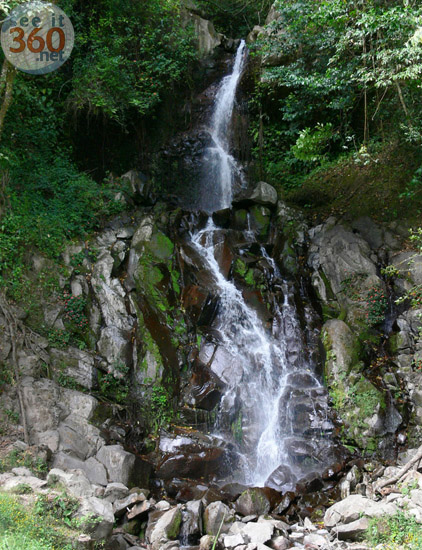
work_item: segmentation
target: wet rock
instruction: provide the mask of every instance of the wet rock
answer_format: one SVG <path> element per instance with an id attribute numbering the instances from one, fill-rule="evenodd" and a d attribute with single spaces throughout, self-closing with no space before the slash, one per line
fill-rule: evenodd
<path id="1" fill-rule="evenodd" d="M 147 541 L 151 544 L 152 550 L 160 550 L 168 541 L 178 539 L 182 517 L 182 515 L 179 506 L 161 514 L 155 522 L 151 522 L 151 515 L 146 534 Z"/>
<path id="2" fill-rule="evenodd" d="M 221 399 L 222 391 L 221 392 L 222 386 L 217 377 L 198 359 L 194 362 L 192 376 L 185 394 L 185 402 L 191 405 L 208 411 L 212 411 Z"/>
<path id="3" fill-rule="evenodd" d="M 156 475 L 163 479 L 171 479 L 176 471 L 180 477 L 187 477 L 192 479 L 209 478 L 213 477 L 216 471 L 223 472 L 226 456 L 224 448 L 215 446 L 212 443 L 205 440 L 202 442 L 189 440 L 188 438 L 179 438 L 176 442 L 175 446 L 162 451 L 165 453 L 156 470 Z"/>
<path id="4" fill-rule="evenodd" d="M 121 176 L 122 182 L 128 182 L 130 186 L 131 192 L 131 197 L 136 204 L 141 204 L 146 206 L 151 205 L 155 203 L 156 199 L 154 195 L 152 185 L 149 181 L 147 177 L 141 172 L 135 170 L 131 170 Z M 118 234 L 118 238 L 121 238 Z"/>
<path id="5" fill-rule="evenodd" d="M 229 208 L 225 208 L 227 209 L 220 210 L 213 213 L 212 216 L 213 221 L 216 226 L 224 228 L 228 228 L 230 224 L 231 218 L 231 211 Z"/>
<path id="6" fill-rule="evenodd" d="M 270 487 L 277 491 L 281 491 L 285 487 L 291 485 L 295 482 L 295 477 L 289 467 L 285 465 L 280 465 L 275 469 L 265 482 L 265 486 Z"/>
<path id="7" fill-rule="evenodd" d="M 203 518 L 204 523 L 204 527 L 206 534 L 216 536 L 219 530 L 221 534 L 225 534 L 229 533 L 231 525 L 233 522 L 233 512 L 226 505 L 218 501 L 210 504 L 206 507 Z"/>
<path id="8" fill-rule="evenodd" d="M 235 503 L 235 508 L 236 512 L 244 516 L 255 515 L 260 516 L 258 515 L 266 514 L 270 511 L 271 507 L 269 499 L 265 493 L 265 489 L 257 488 L 251 488 L 244 491 Z"/>
<path id="9" fill-rule="evenodd" d="M 180 539 L 183 541 L 184 545 L 194 545 L 199 541 L 202 530 L 202 526 L 203 504 L 200 499 L 196 501 L 191 501 L 187 503 L 185 508 L 182 512 L 182 523 L 180 535 Z"/>
<path id="10" fill-rule="evenodd" d="M 256 233 L 258 238 L 261 239 L 265 238 L 268 235 L 270 224 L 271 213 L 269 209 L 263 206 L 255 206 L 250 209 L 250 215 L 251 227 Z"/>

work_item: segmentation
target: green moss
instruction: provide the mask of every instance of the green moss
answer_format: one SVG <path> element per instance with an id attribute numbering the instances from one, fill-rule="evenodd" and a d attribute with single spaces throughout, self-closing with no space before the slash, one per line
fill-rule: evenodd
<path id="1" fill-rule="evenodd" d="M 251 208 L 250 212 L 252 219 L 252 224 L 258 232 L 259 237 L 265 237 L 268 233 L 270 225 L 270 217 L 271 213 L 266 207 L 256 205 Z"/>
<path id="2" fill-rule="evenodd" d="M 157 230 L 152 236 L 151 240 L 147 246 L 148 249 L 155 258 L 162 261 L 170 259 L 172 257 L 174 250 L 174 243 L 163 233 Z"/>
<path id="3" fill-rule="evenodd" d="M 240 410 L 235 420 L 232 422 L 231 427 L 231 431 L 235 440 L 239 443 L 242 443 L 243 439 L 242 418 L 242 413 Z"/>
<path id="4" fill-rule="evenodd" d="M 181 512 L 178 508 L 176 512 L 175 511 L 175 516 L 172 523 L 171 523 L 167 529 L 167 536 L 169 540 L 176 540 L 179 535 L 182 516 Z"/>

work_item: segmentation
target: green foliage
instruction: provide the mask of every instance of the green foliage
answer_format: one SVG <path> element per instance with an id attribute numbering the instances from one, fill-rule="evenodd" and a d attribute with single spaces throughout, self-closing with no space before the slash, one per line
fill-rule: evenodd
<path id="1" fill-rule="evenodd" d="M 399 0 L 366 0 L 362 3 L 351 0 L 338 0 L 319 2 L 311 0 L 279 0 L 276 4 L 279 18 L 266 27 L 266 33 L 260 35 L 256 48 L 266 59 L 279 59 L 262 70 L 251 105 L 256 118 L 251 130 L 255 143 L 254 154 L 260 166 L 261 177 L 281 180 L 285 189 L 297 187 L 314 166 L 340 157 L 345 153 L 365 151 L 371 137 L 374 142 L 401 140 L 416 145 L 422 141 L 422 101 L 418 90 L 421 84 L 422 64 L 422 44 L 420 40 L 420 22 L 422 7 L 413 2 L 403 2 Z M 419 175 L 405 192 L 410 196 L 419 189 Z M 365 162 L 374 162 L 370 155 Z"/>
<path id="2" fill-rule="evenodd" d="M 117 402 L 118 403 L 124 403 L 127 398 L 129 391 L 129 381 L 128 377 L 129 373 L 129 368 L 123 361 L 116 361 L 106 373 L 100 372 L 99 375 L 99 383 L 101 392 L 104 396 Z"/>
<path id="3" fill-rule="evenodd" d="M 216 2 L 212 0 L 196 0 L 195 4 L 201 8 L 203 17 L 212 20 L 217 30 L 231 37 L 238 38 L 246 36 L 256 24 L 262 25 L 274 0 L 220 0 Z"/>
<path id="4" fill-rule="evenodd" d="M 292 151 L 296 158 L 303 161 L 312 162 L 320 162 L 325 158 L 324 151 L 333 135 L 333 127 L 331 123 L 323 124 L 318 123 L 314 129 L 306 128 L 301 131 L 295 145 L 292 147 Z"/>
<path id="5" fill-rule="evenodd" d="M 44 476 L 48 469 L 46 462 L 40 458 L 35 456 L 29 451 L 24 451 L 14 450 L 0 459 L 0 473 L 10 471 L 16 467 L 26 467 L 33 471 L 36 476 Z"/>
<path id="6" fill-rule="evenodd" d="M 64 349 L 68 346 L 70 342 L 71 334 L 66 330 L 53 328 L 48 331 L 48 336 L 47 334 L 49 345 L 52 347 L 60 349 Z"/>
<path id="7" fill-rule="evenodd" d="M 64 314 L 64 319 L 70 323 L 74 329 L 80 332 L 84 330 L 88 325 L 88 320 L 85 313 L 86 304 L 86 300 L 83 295 L 75 296 L 64 290 L 63 296 Z"/>
<path id="8" fill-rule="evenodd" d="M 188 81 L 193 61 L 196 57 L 192 28 L 183 28 L 180 13 L 181 2 L 177 0 L 150 0 L 146 2 L 128 2 L 124 0 L 103 0 L 81 7 L 76 2 L 72 2 L 68 12 L 77 28 L 73 70 L 72 90 L 69 99 L 72 106 L 79 111 L 83 109 L 96 114 L 100 113 L 121 124 L 129 121 L 135 112 L 141 115 L 151 114 L 166 94 L 179 83 Z"/>
<path id="9" fill-rule="evenodd" d="M 34 504 L 31 498 L 24 505 L 18 497 L 5 493 L 0 493 L 0 550 L 58 550 L 72 550 L 72 541 L 76 540 L 80 532 L 78 522 L 72 518 L 79 506 L 79 502 L 64 493 L 60 495 L 52 493 L 38 496 Z"/>
<path id="10" fill-rule="evenodd" d="M 18 495 L 29 494 L 33 492 L 33 490 L 31 486 L 29 484 L 25 483 L 20 483 L 13 489 L 13 493 Z"/>
<path id="11" fill-rule="evenodd" d="M 410 550 L 419 550 L 422 546 L 422 530 L 414 517 L 401 511 L 393 516 L 378 518 L 374 518 L 370 520 L 370 524 L 365 537 L 370 543 L 374 547 L 380 544 L 385 544 L 392 549 L 405 547 Z"/>
<path id="12" fill-rule="evenodd" d="M 35 507 L 36 513 L 41 516 L 46 514 L 50 514 L 53 517 L 60 520 L 69 527 L 75 527 L 75 522 L 73 518 L 80 505 L 79 501 L 63 492 L 59 495 L 50 494 L 44 495 L 38 495 Z"/>
<path id="13" fill-rule="evenodd" d="M 167 390 L 162 386 L 156 383 L 152 389 L 150 398 L 151 410 L 150 416 L 152 424 L 153 433 L 158 433 L 161 427 L 165 426 L 171 421 L 173 414 L 172 414 L 170 397 Z"/>
<path id="14" fill-rule="evenodd" d="M 372 285 L 369 289 L 362 289 L 361 285 L 368 275 L 364 273 L 353 273 L 349 275 L 345 272 L 345 277 L 341 283 L 342 293 L 350 299 L 361 304 L 363 314 L 368 325 L 371 327 L 375 326 L 383 322 L 388 305 L 388 301 L 384 290 L 380 287 L 376 285 Z"/>
<path id="15" fill-rule="evenodd" d="M 373 286 L 368 291 L 366 299 L 366 317 L 369 325 L 374 326 L 380 323 L 384 320 L 388 304 L 387 299 L 383 290 L 379 287 Z"/>

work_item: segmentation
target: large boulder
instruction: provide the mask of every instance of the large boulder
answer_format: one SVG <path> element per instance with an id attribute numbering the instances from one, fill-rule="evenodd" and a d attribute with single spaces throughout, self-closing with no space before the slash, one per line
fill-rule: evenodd
<path id="1" fill-rule="evenodd" d="M 107 539 L 113 530 L 114 520 L 113 508 L 111 502 L 94 497 L 90 497 L 82 500 L 81 506 L 78 511 L 77 516 L 80 520 L 85 531 L 89 533 L 94 540 L 102 540 Z"/>
<path id="2" fill-rule="evenodd" d="M 73 470 L 66 472 L 57 468 L 53 468 L 49 473 L 47 477 L 47 481 L 49 485 L 61 484 L 69 494 L 77 498 L 86 498 L 94 496 L 95 491 L 84 472 L 80 470 Z"/>
<path id="3" fill-rule="evenodd" d="M 97 371 L 96 369 L 93 355 L 85 351 L 73 347 L 69 347 L 65 350 L 52 349 L 50 352 L 51 364 L 56 373 L 61 373 L 72 378 L 75 382 L 86 389 L 91 390 L 97 385 Z"/>
<path id="4" fill-rule="evenodd" d="M 149 478 L 151 471 L 151 466 L 147 463 L 134 455 L 126 451 L 120 445 L 111 445 L 107 446 L 103 446 L 96 455 L 97 460 L 103 464 L 107 471 L 109 481 L 121 483 L 128 487 L 141 486 L 148 486 Z"/>
<path id="5" fill-rule="evenodd" d="M 147 530 L 146 537 L 151 546 L 152 550 L 160 550 L 169 541 L 178 539 L 182 518 L 182 514 L 179 506 L 172 509 L 160 514 L 157 519 L 152 514 L 150 517 L 150 521 Z"/>
<path id="6" fill-rule="evenodd" d="M 208 505 L 205 510 L 203 519 L 204 521 L 204 527 L 206 534 L 216 536 L 218 532 L 223 534 L 229 532 L 234 519 L 233 511 L 228 508 L 229 507 L 220 501 L 216 501 Z"/>
<path id="7" fill-rule="evenodd" d="M 277 192 L 274 187 L 264 182 L 259 182 L 250 195 L 250 199 L 254 202 L 261 205 L 266 206 L 276 206 L 278 198 L 277 196 Z"/>
<path id="8" fill-rule="evenodd" d="M 364 516 L 371 518 L 376 518 L 388 515 L 393 515 L 398 512 L 398 508 L 394 503 L 376 502 L 361 495 L 351 495 L 327 509 L 324 518 L 325 527 L 332 528 L 344 524 L 349 524 L 358 520 Z"/>
<path id="9" fill-rule="evenodd" d="M 359 342 L 345 322 L 338 319 L 333 319 L 324 324 L 322 331 L 322 339 L 326 354 L 325 369 L 324 367 L 325 376 L 334 407 L 344 423 L 347 437 L 354 441 L 358 447 L 371 452 L 376 451 L 378 439 L 388 432 L 395 432 L 402 419 L 395 409 L 391 409 L 390 420 L 386 421 L 387 404 L 383 393 L 362 375 L 363 365 L 359 360 Z M 393 426 L 389 421 L 393 419 Z"/>

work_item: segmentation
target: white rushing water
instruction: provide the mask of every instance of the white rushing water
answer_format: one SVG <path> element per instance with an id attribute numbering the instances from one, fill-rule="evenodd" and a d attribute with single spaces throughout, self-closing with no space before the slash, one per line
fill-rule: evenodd
<path id="1" fill-rule="evenodd" d="M 223 79 L 215 99 L 215 106 L 211 122 L 210 130 L 212 141 L 211 146 L 207 149 L 205 157 L 205 165 L 208 182 L 212 182 L 214 189 L 206 189 L 206 194 L 210 193 L 214 198 L 209 206 L 214 210 L 230 207 L 232 201 L 233 183 L 236 176 L 242 181 L 243 177 L 242 172 L 234 157 L 230 154 L 229 133 L 235 101 L 236 90 L 244 68 L 247 51 L 245 41 L 242 40 L 237 51 L 232 73 Z"/>
<path id="2" fill-rule="evenodd" d="M 209 363 L 226 385 L 221 403 L 217 421 L 217 428 L 222 436 L 229 431 L 234 414 L 240 414 L 242 440 L 238 445 L 242 463 L 239 481 L 256 486 L 263 486 L 272 472 L 281 465 L 287 465 L 295 478 L 298 467 L 289 460 L 288 443 L 298 435 L 297 412 L 291 401 L 291 395 L 308 397 L 312 392 L 318 392 L 321 387 L 303 352 L 305 345 L 296 309 L 293 302 L 292 286 L 282 280 L 275 263 L 262 247 L 261 254 L 268 265 L 268 271 L 283 289 L 284 303 L 279 306 L 275 305 L 276 316 L 272 327 L 266 326 L 255 310 L 247 304 L 241 291 L 223 275 L 215 256 L 217 248 L 225 237 L 209 217 L 206 227 L 191 236 L 192 245 L 200 255 L 218 290 L 219 306 L 217 317 L 213 324 L 217 334 L 218 346 L 211 342 L 203 344 L 201 351 L 203 361 Z M 203 208 L 210 212 L 231 206 L 233 180 L 240 170 L 229 150 L 229 133 L 237 86 L 241 77 L 247 48 L 242 40 L 237 52 L 232 73 L 224 78 L 217 94 L 211 125 L 212 145 L 205 159 L 205 169 L 217 176 L 219 195 L 218 201 L 210 195 L 208 202 L 204 201 Z M 246 240 L 254 241 L 253 230 L 245 231 Z M 308 406 L 303 399 L 303 407 Z"/>

